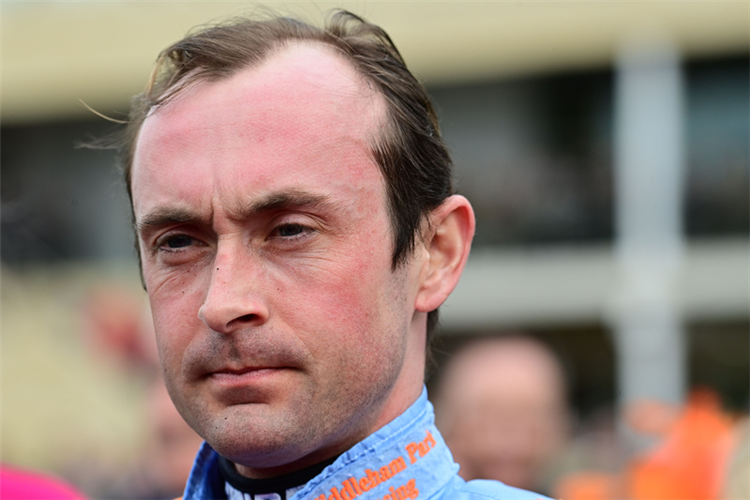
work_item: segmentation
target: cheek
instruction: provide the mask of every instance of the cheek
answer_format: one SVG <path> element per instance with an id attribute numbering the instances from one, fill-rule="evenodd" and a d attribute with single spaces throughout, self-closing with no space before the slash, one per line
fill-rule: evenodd
<path id="1" fill-rule="evenodd" d="M 322 312 L 321 320 L 337 326 L 343 342 L 357 349 L 366 349 L 373 353 L 386 355 L 386 346 L 396 346 L 400 344 L 399 337 L 404 335 L 408 324 L 404 296 L 404 291 L 399 283 L 398 276 L 394 276 L 388 268 L 375 273 L 370 269 L 364 269 L 360 266 L 357 271 L 353 271 L 347 280 L 328 284 L 318 296 L 320 301 L 314 306 Z"/>
<path id="2" fill-rule="evenodd" d="M 382 299 L 386 276 L 382 270 L 378 272 L 371 263 L 367 265 L 366 259 L 353 259 L 357 261 L 337 275 L 337 279 L 324 281 L 315 286 L 316 291 L 310 295 L 311 299 L 317 303 L 315 307 L 321 308 L 334 323 L 350 323 L 353 328 L 364 329 L 377 318 L 385 305 Z"/>
<path id="3" fill-rule="evenodd" d="M 144 255 L 142 259 L 142 271 L 147 292 L 155 312 L 159 309 L 173 309 L 186 306 L 206 290 L 210 281 L 210 255 L 203 255 L 179 266 L 170 266 L 160 262 L 157 255 Z"/>
<path id="4" fill-rule="evenodd" d="M 369 372 L 371 363 L 381 363 L 386 355 L 384 345 L 389 337 L 385 330 L 391 330 L 384 320 L 383 305 L 375 291 L 380 285 L 361 279 L 361 275 L 352 273 L 345 279 L 322 281 L 304 289 L 302 294 L 285 294 L 286 307 L 279 305 L 275 308 L 278 314 L 284 318 L 283 322 L 297 334 L 313 355 L 322 365 L 329 366 L 333 364 L 340 370 L 356 370 Z"/>
<path id="5" fill-rule="evenodd" d="M 364 232 L 333 242 L 323 258 L 297 261 L 294 265 L 275 265 L 269 275 L 279 286 L 279 297 L 295 310 L 305 309 L 309 313 L 322 315 L 332 324 L 349 323 L 351 327 L 364 326 L 373 321 L 375 311 L 382 308 L 384 291 L 392 277 L 390 266 L 391 258 L 390 245 L 382 231 Z"/>
<path id="6" fill-rule="evenodd" d="M 179 361 L 179 358 L 193 337 L 197 327 L 202 324 L 198 316 L 198 312 L 203 300 L 203 293 L 196 290 L 196 284 L 182 280 L 174 280 L 167 283 L 162 283 L 158 286 L 149 289 L 149 295 L 159 355 L 165 369 L 172 369 L 171 365 Z"/>

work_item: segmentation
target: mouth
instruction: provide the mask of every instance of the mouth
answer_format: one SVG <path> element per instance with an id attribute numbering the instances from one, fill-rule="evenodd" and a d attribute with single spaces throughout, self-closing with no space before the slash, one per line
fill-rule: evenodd
<path id="1" fill-rule="evenodd" d="M 232 368 L 225 368 L 214 371 L 207 374 L 207 378 L 222 385 L 243 385 L 261 382 L 266 379 L 280 374 L 289 369 L 288 367 L 270 366 L 260 366 L 256 367 L 248 367 L 236 369 Z"/>

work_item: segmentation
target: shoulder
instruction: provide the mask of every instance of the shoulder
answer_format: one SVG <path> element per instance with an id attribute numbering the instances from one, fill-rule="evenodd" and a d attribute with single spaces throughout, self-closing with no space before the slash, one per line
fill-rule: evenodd
<path id="1" fill-rule="evenodd" d="M 475 480 L 467 482 L 459 477 L 455 477 L 435 499 L 448 500 L 551 500 L 543 495 L 520 489 L 508 486 L 498 481 L 486 480 Z"/>

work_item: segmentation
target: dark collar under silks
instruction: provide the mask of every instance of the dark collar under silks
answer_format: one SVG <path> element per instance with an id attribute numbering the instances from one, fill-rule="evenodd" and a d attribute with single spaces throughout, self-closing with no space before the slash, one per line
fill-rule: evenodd
<path id="1" fill-rule="evenodd" d="M 276 499 L 287 500 L 291 499 L 293 494 L 300 490 L 310 481 L 321 473 L 324 469 L 335 461 L 338 457 L 336 456 L 317 464 L 279 476 L 264 478 L 251 478 L 244 476 L 238 472 L 234 463 L 219 455 L 219 466 L 225 483 L 225 491 L 229 500 L 235 499 L 244 500 L 248 498 L 255 499 Z"/>

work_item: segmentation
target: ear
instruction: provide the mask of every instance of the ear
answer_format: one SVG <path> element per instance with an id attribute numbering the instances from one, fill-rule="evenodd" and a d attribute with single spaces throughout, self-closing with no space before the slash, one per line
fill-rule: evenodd
<path id="1" fill-rule="evenodd" d="M 416 310 L 423 312 L 429 312 L 439 307 L 453 290 L 458 282 L 468 257 L 475 228 L 475 219 L 472 207 L 466 198 L 455 194 L 447 199 L 430 214 L 430 226 L 424 242 L 428 255 L 421 270 L 419 288 L 415 303 Z"/>

